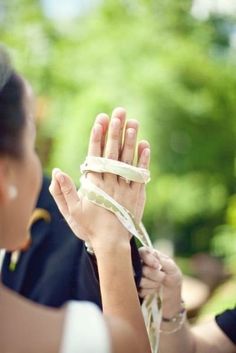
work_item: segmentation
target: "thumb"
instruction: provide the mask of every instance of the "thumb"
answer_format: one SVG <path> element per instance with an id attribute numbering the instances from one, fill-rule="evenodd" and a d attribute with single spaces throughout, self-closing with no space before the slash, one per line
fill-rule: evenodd
<path id="1" fill-rule="evenodd" d="M 53 179 L 54 177 L 57 181 L 59 185 L 60 189 L 68 208 L 69 213 L 71 214 L 75 212 L 76 207 L 80 201 L 79 197 L 77 193 L 76 187 L 74 183 L 70 177 L 59 169 L 54 169 L 52 175 L 53 173 Z"/>

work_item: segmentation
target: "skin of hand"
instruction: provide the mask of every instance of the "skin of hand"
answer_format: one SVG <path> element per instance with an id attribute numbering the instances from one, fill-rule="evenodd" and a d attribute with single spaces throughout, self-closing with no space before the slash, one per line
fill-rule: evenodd
<path id="1" fill-rule="evenodd" d="M 143 298 L 148 294 L 152 294 L 158 292 L 159 294 L 162 287 L 162 309 L 164 317 L 169 318 L 177 314 L 181 308 L 181 298 L 182 278 L 182 274 L 180 270 L 176 264 L 173 259 L 162 253 L 156 250 L 148 248 L 142 247 L 139 250 L 139 252 L 143 266 L 142 278 L 140 283 L 139 296 Z"/>
<path id="2" fill-rule="evenodd" d="M 99 229 L 99 240 L 104 235 L 109 233 L 110 229 L 116 229 L 119 236 L 119 241 L 125 238 L 129 238 L 129 234 L 113 214 L 102 208 L 91 203 L 84 197 L 77 193 L 75 185 L 69 176 L 58 169 L 54 169 L 52 176 L 52 182 L 50 186 L 50 191 L 63 215 L 75 234 L 80 238 L 93 244 L 96 239 L 97 229 Z M 126 124 L 126 111 L 122 108 L 116 108 L 113 112 L 110 121 L 106 114 L 99 114 L 96 118 L 91 133 L 88 151 L 88 155 L 95 156 L 103 156 L 110 159 L 119 160 L 128 164 L 133 164 L 138 128 L 138 123 L 134 120 L 128 120 Z M 143 211 L 145 200 L 145 189 L 143 185 L 133 182 L 128 183 L 120 177 L 107 173 L 102 174 L 90 172 L 86 175 L 91 181 L 128 209 L 135 215 L 136 219 L 140 218 Z M 148 168 L 150 156 L 150 148 L 148 142 L 142 140 L 138 145 L 138 156 L 137 167 Z M 118 241 L 113 236 L 106 241 Z"/>
<path id="3" fill-rule="evenodd" d="M 174 261 L 169 257 L 156 250 L 142 247 L 139 250 L 143 265 L 143 276 L 140 285 L 139 296 L 143 298 L 147 295 L 158 292 L 159 293 L 162 287 L 162 315 L 166 318 L 173 318 L 181 309 L 181 299 L 182 273 Z M 189 353 L 236 353 L 235 346 L 228 338 L 219 327 L 213 319 L 209 322 L 203 323 L 191 328 L 187 322 L 182 326 L 180 330 L 175 333 L 168 335 L 162 334 L 159 348 L 161 353 L 180 353 L 184 352 Z"/>

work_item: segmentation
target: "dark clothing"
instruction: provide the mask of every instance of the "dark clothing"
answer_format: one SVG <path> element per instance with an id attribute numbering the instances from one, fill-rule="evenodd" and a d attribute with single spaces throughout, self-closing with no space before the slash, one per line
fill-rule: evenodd
<path id="1" fill-rule="evenodd" d="M 74 235 L 61 215 L 55 203 L 48 190 L 50 181 L 45 177 L 38 202 L 37 207 L 45 209 L 50 212 L 51 218 L 50 224 L 41 219 L 35 223 L 31 228 L 32 244 L 28 250 L 21 253 L 16 269 L 12 272 L 9 268 L 11 254 L 7 253 L 4 260 L 2 270 L 2 281 L 8 287 L 28 298 L 34 301 L 48 306 L 59 307 L 69 300 L 87 300 L 95 303 L 101 307 L 101 299 L 95 258 L 87 253 L 84 243 Z M 132 256 L 136 284 L 138 284 L 141 278 L 141 264 L 137 248 L 133 239 L 131 240 Z"/>
<path id="2" fill-rule="evenodd" d="M 235 345 L 236 343 L 236 308 L 233 309 L 224 311 L 222 314 L 217 315 L 215 319 L 217 321 L 216 322 L 221 329 Z"/>

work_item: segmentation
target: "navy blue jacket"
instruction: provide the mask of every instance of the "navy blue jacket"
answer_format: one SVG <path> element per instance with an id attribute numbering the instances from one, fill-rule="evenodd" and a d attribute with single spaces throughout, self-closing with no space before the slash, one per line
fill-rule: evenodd
<path id="1" fill-rule="evenodd" d="M 218 325 L 230 340 L 236 345 L 236 307 L 233 309 L 229 309 L 220 314 L 216 316 L 215 320 Z"/>
<path id="2" fill-rule="evenodd" d="M 101 307 L 101 300 L 96 261 L 94 257 L 88 254 L 83 242 L 74 235 L 61 215 L 55 203 L 48 190 L 50 179 L 44 178 L 42 188 L 36 208 L 42 208 L 48 210 L 51 216 L 51 221 L 48 223 L 42 219 L 33 224 L 31 229 L 32 243 L 29 249 L 21 254 L 15 270 L 10 271 L 10 258 L 11 254 L 7 253 L 4 260 L 2 270 L 2 280 L 5 285 L 13 290 L 34 301 L 52 307 L 59 307 L 69 300 L 87 300 L 95 303 Z M 137 248 L 133 239 L 131 240 L 132 256 L 136 284 L 138 284 L 141 278 L 141 264 Z"/>

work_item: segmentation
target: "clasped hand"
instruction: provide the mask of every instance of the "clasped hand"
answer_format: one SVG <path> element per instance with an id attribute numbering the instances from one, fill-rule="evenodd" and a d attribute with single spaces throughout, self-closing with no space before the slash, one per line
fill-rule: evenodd
<path id="1" fill-rule="evenodd" d="M 65 173 L 58 169 L 54 169 L 52 175 L 52 182 L 50 186 L 50 191 L 56 202 L 60 211 L 77 237 L 85 241 L 89 241 L 93 248 L 99 242 L 100 245 L 105 243 L 129 240 L 130 236 L 128 232 L 121 224 L 115 215 L 101 207 L 93 204 L 80 194 L 71 178 Z M 136 120 L 128 120 L 126 123 L 126 111 L 122 108 L 116 108 L 112 114 L 111 119 L 105 114 L 99 114 L 96 118 L 93 126 L 91 132 L 88 150 L 88 156 L 104 157 L 124 162 L 131 165 L 134 164 L 138 128 L 138 124 Z M 94 184 L 103 190 L 133 214 L 138 222 L 141 220 L 145 203 L 145 185 L 134 182 L 127 182 L 122 178 L 109 173 L 102 173 L 89 172 L 86 177 L 90 179 Z M 150 157 L 150 148 L 147 141 L 142 141 L 138 143 L 137 162 L 137 167 L 148 168 Z"/>

